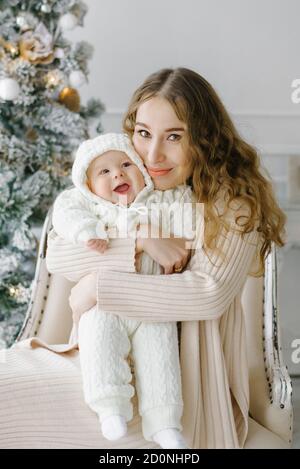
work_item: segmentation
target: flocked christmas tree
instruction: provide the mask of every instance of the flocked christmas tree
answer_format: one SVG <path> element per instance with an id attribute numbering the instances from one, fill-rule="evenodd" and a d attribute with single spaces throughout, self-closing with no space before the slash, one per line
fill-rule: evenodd
<path id="1" fill-rule="evenodd" d="M 87 80 L 87 64 L 93 49 L 85 42 L 72 44 L 64 38 L 64 32 L 82 24 L 87 7 L 79 0 L 0 0 L 0 348 L 10 346 L 16 338 L 24 319 L 30 295 L 38 244 L 36 227 L 42 224 L 48 209 L 58 192 L 71 184 L 70 173 L 74 150 L 82 140 L 88 137 L 89 119 L 100 116 L 105 107 L 99 101 L 90 100 L 86 106 L 82 106 L 77 88 Z M 102 131 L 99 123 L 96 131 Z"/>

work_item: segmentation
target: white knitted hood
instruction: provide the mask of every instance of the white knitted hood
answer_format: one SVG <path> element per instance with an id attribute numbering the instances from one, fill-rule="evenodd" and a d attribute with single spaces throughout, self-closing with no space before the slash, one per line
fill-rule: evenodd
<path id="1" fill-rule="evenodd" d="M 135 150 L 129 138 L 126 134 L 118 133 L 107 133 L 82 142 L 77 151 L 72 170 L 72 180 L 75 187 L 79 189 L 83 195 L 92 201 L 98 203 L 100 202 L 108 206 L 111 205 L 115 205 L 91 192 L 87 184 L 87 179 L 86 172 L 89 166 L 94 159 L 104 153 L 111 150 L 117 150 L 126 153 L 131 160 L 139 169 L 143 175 L 146 185 L 137 196 L 131 205 L 136 203 L 140 203 L 148 193 L 152 191 L 154 187 L 151 178 L 147 172 L 141 159 Z"/>

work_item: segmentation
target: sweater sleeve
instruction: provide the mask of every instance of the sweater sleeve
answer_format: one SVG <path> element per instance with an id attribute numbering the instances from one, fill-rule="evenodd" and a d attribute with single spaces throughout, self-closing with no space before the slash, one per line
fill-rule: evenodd
<path id="1" fill-rule="evenodd" d="M 217 239 L 217 245 L 227 257 L 223 260 L 215 249 L 208 257 L 202 248 L 196 250 L 188 265 L 187 270 L 178 274 L 152 276 L 148 275 L 98 271 L 97 288 L 97 299 L 100 310 L 133 319 L 152 322 L 177 321 L 210 320 L 220 317 L 228 308 L 236 296 L 242 289 L 253 262 L 260 241 L 259 234 L 256 229 L 242 236 L 237 225 L 231 224 L 229 233 L 223 228 Z"/>
<path id="2" fill-rule="evenodd" d="M 73 244 L 58 236 L 53 228 L 48 235 L 46 257 L 46 265 L 49 272 L 53 274 L 59 274 L 73 282 L 77 282 L 84 276 L 99 269 L 131 273 L 136 271 L 135 266 L 136 235 L 134 231 L 132 238 L 111 239 L 107 250 L 102 254 L 87 248 L 83 245 Z"/>
<path id="3" fill-rule="evenodd" d="M 80 242 L 83 243 L 91 239 L 99 238 L 104 239 L 108 238 L 105 228 L 105 224 L 91 211 L 91 207 L 88 202 L 83 197 L 76 188 L 68 189 L 59 194 L 54 203 L 52 221 L 55 230 L 59 236 L 75 244 Z"/>

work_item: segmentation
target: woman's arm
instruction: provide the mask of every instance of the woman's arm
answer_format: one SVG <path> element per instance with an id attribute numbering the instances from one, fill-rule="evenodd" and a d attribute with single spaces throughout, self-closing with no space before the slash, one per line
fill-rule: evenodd
<path id="1" fill-rule="evenodd" d="M 132 231 L 129 238 L 110 239 L 109 246 L 105 252 L 100 254 L 81 245 L 74 245 L 60 237 L 53 229 L 49 232 L 47 241 L 46 262 L 47 268 L 50 273 L 59 274 L 73 282 L 77 282 L 85 276 L 100 269 L 104 271 L 108 270 L 113 271 L 132 273 L 137 271 L 137 259 L 142 250 L 140 241 L 142 236 L 148 235 L 148 229 L 147 225 L 141 225 L 138 236 L 136 231 Z M 185 266 L 188 260 L 189 255 L 189 251 L 184 248 L 185 240 L 174 239 L 172 244 L 168 246 L 166 244 L 162 254 L 159 259 L 155 259 L 154 251 L 148 254 L 164 266 L 165 273 L 172 272 L 174 264 Z M 163 242 L 169 241 L 167 240 L 160 240 Z"/>
<path id="2" fill-rule="evenodd" d="M 47 244 L 46 261 L 47 268 L 50 273 L 58 274 L 62 275 L 69 280 L 74 282 L 79 281 L 82 277 L 98 270 L 98 269 L 125 272 L 135 272 L 135 257 L 136 241 L 135 237 L 118 239 L 111 239 L 107 250 L 102 254 L 80 245 L 74 245 L 66 241 L 57 235 L 55 231 L 51 230 L 48 236 Z"/>
<path id="3" fill-rule="evenodd" d="M 98 274 L 97 285 L 97 299 L 99 307 L 103 311 L 138 320 L 155 322 L 164 321 L 186 321 L 214 319 L 222 315 L 230 305 L 237 293 L 241 291 L 245 282 L 257 248 L 258 232 L 251 232 L 242 240 L 241 236 L 230 233 L 225 244 L 227 259 L 220 267 L 221 259 L 216 256 L 212 258 L 213 263 L 209 261 L 202 250 L 196 253 L 191 261 L 191 270 L 178 274 L 156 276 L 113 272 L 108 271 L 104 273 L 100 270 Z"/>
<path id="4" fill-rule="evenodd" d="M 217 238 L 217 246 L 224 252 L 226 259 L 222 260 L 218 254 L 210 253 L 210 260 L 202 248 L 196 251 L 190 262 L 189 270 L 180 274 L 164 275 L 155 276 L 114 272 L 98 272 L 97 287 L 97 300 L 100 310 L 133 319 L 150 322 L 208 320 L 218 318 L 228 309 L 234 298 L 242 289 L 251 267 L 260 242 L 260 234 L 255 230 L 242 236 L 240 232 L 234 231 L 241 229 L 233 221 L 230 230 L 226 235 L 223 227 L 222 235 Z"/>
<path id="5" fill-rule="evenodd" d="M 171 273 L 174 267 L 180 265 L 184 268 L 190 255 L 190 250 L 185 247 L 186 239 L 155 239 L 147 238 L 147 254 L 163 266 L 165 271 L 169 269 Z M 78 322 L 82 314 L 95 305 L 97 301 L 96 296 L 97 272 L 94 272 L 84 277 L 72 288 L 69 300 L 73 313 L 73 321 Z M 142 254 L 143 248 L 145 245 L 145 239 L 141 236 L 147 236 L 147 225 L 142 225 L 139 231 L 139 236 L 136 241 L 136 269 L 138 272 L 138 257 Z M 159 242 L 160 250 L 157 250 L 157 242 Z"/>

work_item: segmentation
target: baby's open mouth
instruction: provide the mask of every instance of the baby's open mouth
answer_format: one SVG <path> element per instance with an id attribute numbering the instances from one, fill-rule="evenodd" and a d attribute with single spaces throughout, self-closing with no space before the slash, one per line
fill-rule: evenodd
<path id="1" fill-rule="evenodd" d="M 118 193 L 123 194 L 127 192 L 128 192 L 128 191 L 130 187 L 127 183 L 126 183 L 119 185 L 113 190 Z"/>

